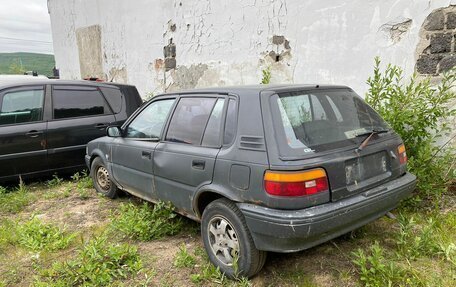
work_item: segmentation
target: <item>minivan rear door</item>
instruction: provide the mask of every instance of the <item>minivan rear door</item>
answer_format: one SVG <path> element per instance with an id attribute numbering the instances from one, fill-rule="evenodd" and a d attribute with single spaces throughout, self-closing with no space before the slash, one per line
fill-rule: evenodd
<path id="1" fill-rule="evenodd" d="M 52 91 L 52 119 L 48 123 L 48 152 L 49 168 L 56 169 L 76 167 L 81 167 L 85 166 L 84 160 L 86 143 L 94 139 L 105 135 L 107 126 L 111 123 L 115 122 L 115 118 L 105 98 L 96 87 L 71 85 L 54 85 Z"/>
<path id="2" fill-rule="evenodd" d="M 221 146 L 221 134 L 226 98 L 216 95 L 209 95 L 203 96 L 193 95 L 191 96 L 181 96 L 171 119 L 164 139 L 156 148 L 153 159 L 154 165 L 155 186 L 160 199 L 166 201 L 171 201 L 176 207 L 192 214 L 192 199 L 198 188 L 212 182 L 215 160 Z"/>

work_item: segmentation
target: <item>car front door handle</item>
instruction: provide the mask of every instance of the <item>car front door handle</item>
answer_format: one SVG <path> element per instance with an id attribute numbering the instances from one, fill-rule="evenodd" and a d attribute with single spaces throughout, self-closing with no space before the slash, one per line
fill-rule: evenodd
<path id="1" fill-rule="evenodd" d="M 142 151 L 142 157 L 144 158 L 151 159 L 151 152 L 146 151 Z"/>
<path id="2" fill-rule="evenodd" d="M 192 163 L 192 168 L 197 169 L 204 170 L 205 168 L 205 161 L 203 160 L 193 160 Z"/>
<path id="3" fill-rule="evenodd" d="M 41 131 L 33 130 L 28 132 L 25 135 L 32 138 L 35 138 L 44 133 Z"/>
<path id="4" fill-rule="evenodd" d="M 96 123 L 95 128 L 100 129 L 104 129 L 108 127 L 108 124 L 104 124 L 100 123 L 98 124 L 97 125 Z"/>

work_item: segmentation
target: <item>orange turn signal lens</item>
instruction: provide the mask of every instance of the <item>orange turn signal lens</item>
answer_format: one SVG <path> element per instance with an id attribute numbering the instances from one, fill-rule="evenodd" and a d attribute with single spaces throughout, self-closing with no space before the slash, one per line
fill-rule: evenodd
<path id="1" fill-rule="evenodd" d="M 407 156 L 405 146 L 404 144 L 400 144 L 397 149 L 399 157 L 400 164 L 402 165 L 407 163 Z"/>

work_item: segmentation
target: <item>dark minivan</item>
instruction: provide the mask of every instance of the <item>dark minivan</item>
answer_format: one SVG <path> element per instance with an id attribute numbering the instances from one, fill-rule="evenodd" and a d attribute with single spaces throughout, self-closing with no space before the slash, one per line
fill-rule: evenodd
<path id="1" fill-rule="evenodd" d="M 384 215 L 414 190 L 416 177 L 406 171 L 407 156 L 402 140 L 373 109 L 349 88 L 344 86 L 279 85 L 214 88 L 160 95 L 155 97 L 129 118 L 123 127 L 108 127 L 108 136 L 89 143 L 86 158 L 97 191 L 109 197 L 115 197 L 119 188 L 149 201 L 169 201 L 176 207 L 176 211 L 202 223 L 201 233 L 204 245 L 212 263 L 229 276 L 240 275 L 251 277 L 260 270 L 265 262 L 267 251 L 280 252 L 292 252 L 306 249 L 353 230 Z"/>
<path id="2" fill-rule="evenodd" d="M 86 144 L 91 140 L 105 135 L 106 126 L 116 124 L 121 125 L 143 102 L 134 86 L 106 83 L 99 83 L 84 81 L 70 81 L 41 79 L 10 81 L 2 81 L 0 77 L 0 181 L 7 181 L 17 179 L 19 175 L 25 177 L 60 171 L 71 171 L 85 168 L 84 159 Z"/>

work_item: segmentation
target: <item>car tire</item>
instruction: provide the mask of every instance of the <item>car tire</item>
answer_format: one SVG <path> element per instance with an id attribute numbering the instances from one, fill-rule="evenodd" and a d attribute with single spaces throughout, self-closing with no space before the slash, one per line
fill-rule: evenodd
<path id="1" fill-rule="evenodd" d="M 111 177 L 108 170 L 101 159 L 97 156 L 93 161 L 91 165 L 91 170 L 90 174 L 93 181 L 93 184 L 97 192 L 107 197 L 111 198 L 115 198 L 119 195 L 119 191 L 117 186 L 112 182 Z"/>
<path id="2" fill-rule="evenodd" d="M 242 213 L 232 201 L 223 198 L 211 202 L 205 209 L 202 216 L 201 227 L 202 236 L 205 248 L 210 260 L 215 266 L 220 268 L 220 271 L 230 278 L 251 277 L 258 273 L 262 268 L 266 260 L 267 252 L 256 249 L 252 238 Z"/>

